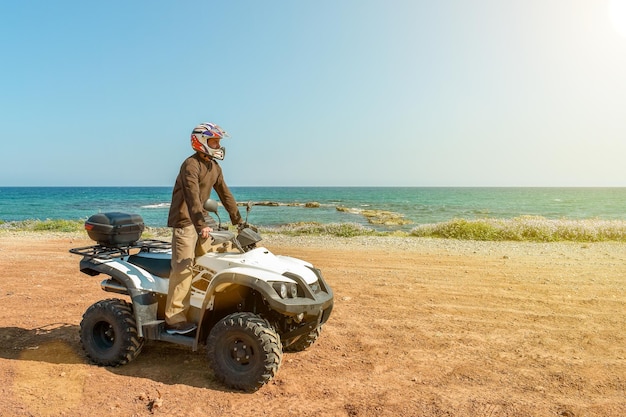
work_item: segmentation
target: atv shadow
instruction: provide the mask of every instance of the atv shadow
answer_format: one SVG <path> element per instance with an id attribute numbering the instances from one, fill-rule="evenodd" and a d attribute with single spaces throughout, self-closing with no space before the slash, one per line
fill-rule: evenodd
<path id="1" fill-rule="evenodd" d="M 116 368 L 106 368 L 112 372 L 119 375 L 144 378 L 170 385 L 181 384 L 199 388 L 204 388 L 227 392 L 241 392 L 234 390 L 230 390 L 215 380 L 214 375 L 211 369 L 204 349 L 194 352 L 190 348 L 165 342 L 147 341 L 138 357 L 130 363 Z"/>
<path id="2" fill-rule="evenodd" d="M 240 392 L 227 389 L 215 380 L 203 348 L 195 353 L 189 348 L 164 342 L 147 341 L 137 359 L 128 364 L 118 367 L 104 367 L 108 371 L 119 376 L 138 378 L 146 378 L 169 385 L 182 384 L 194 387 L 230 392 Z M 79 337 L 79 326 L 62 323 L 54 323 L 33 329 L 25 329 L 17 327 L 0 327 L 0 359 L 35 361 L 53 364 L 82 364 L 92 366 L 81 347 Z"/>
<path id="3" fill-rule="evenodd" d="M 29 360 L 45 362 L 55 364 L 77 364 L 85 362 L 85 358 L 80 351 L 80 344 L 78 336 L 78 326 L 61 323 L 53 323 L 34 329 L 25 329 L 17 327 L 0 327 L 0 357 L 7 359 Z"/>

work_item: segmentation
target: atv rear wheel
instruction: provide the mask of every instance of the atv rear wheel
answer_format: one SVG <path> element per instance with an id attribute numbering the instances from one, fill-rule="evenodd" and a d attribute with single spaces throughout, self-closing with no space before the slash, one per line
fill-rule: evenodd
<path id="1" fill-rule="evenodd" d="M 280 365 L 282 358 L 282 346 L 278 335 L 268 321 L 252 313 L 242 312 L 228 315 L 214 326 L 207 339 L 207 354 L 216 378 L 225 384 L 233 388 L 246 391 L 255 391 L 271 380 L 275 375 Z"/>
<path id="2" fill-rule="evenodd" d="M 80 327 L 80 339 L 87 356 L 93 363 L 103 366 L 117 366 L 125 364 L 133 360 L 140 352 L 144 343 L 144 339 L 138 336 L 137 327 L 131 304 L 123 300 L 117 299 L 106 299 L 98 302 L 89 307 L 84 314 Z"/>

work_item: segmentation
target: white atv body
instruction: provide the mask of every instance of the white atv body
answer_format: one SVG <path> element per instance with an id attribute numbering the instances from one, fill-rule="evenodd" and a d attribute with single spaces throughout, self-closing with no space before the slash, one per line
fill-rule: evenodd
<path id="1" fill-rule="evenodd" d="M 146 240 L 112 245 L 102 244 L 72 249 L 72 253 L 81 255 L 80 271 L 90 276 L 105 275 L 101 283 L 102 290 L 130 297 L 129 301 L 113 298 L 94 303 L 86 312 L 81 323 L 81 342 L 89 359 L 100 366 L 117 366 L 127 363 L 137 356 L 146 340 L 159 340 L 190 346 L 195 352 L 201 343 L 206 343 L 209 360 L 216 377 L 227 385 L 237 389 L 254 391 L 272 379 L 281 363 L 283 351 L 301 351 L 312 345 L 319 337 L 322 326 L 328 319 L 333 307 L 333 293 L 319 270 L 308 262 L 287 256 L 275 255 L 265 247 L 255 247 L 260 236 L 245 228 L 237 235 L 226 230 L 212 233 L 217 250 L 206 253 L 195 260 L 188 319 L 197 325 L 197 331 L 190 335 L 173 335 L 165 332 L 164 315 L 171 259 L 171 246 L 169 242 Z M 240 250 L 227 251 L 228 244 Z"/>

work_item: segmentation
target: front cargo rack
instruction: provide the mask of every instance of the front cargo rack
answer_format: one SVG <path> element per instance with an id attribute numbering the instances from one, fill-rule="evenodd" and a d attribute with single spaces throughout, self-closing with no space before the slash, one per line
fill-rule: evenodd
<path id="1" fill-rule="evenodd" d="M 129 255 L 131 250 L 136 249 L 140 252 L 149 252 L 166 251 L 171 250 L 171 242 L 151 239 L 144 240 L 140 240 L 127 245 L 111 247 L 100 245 L 94 245 L 70 249 L 69 252 L 74 254 L 83 256 L 87 258 L 93 258 L 110 259 Z"/>

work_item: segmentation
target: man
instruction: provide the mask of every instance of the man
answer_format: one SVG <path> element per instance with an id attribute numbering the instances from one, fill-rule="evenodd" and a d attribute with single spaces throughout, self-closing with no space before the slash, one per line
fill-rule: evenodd
<path id="1" fill-rule="evenodd" d="M 195 153 L 187 158 L 182 164 L 174 186 L 167 226 L 173 228 L 171 271 L 165 313 L 166 329 L 169 334 L 190 334 L 196 329 L 196 325 L 187 321 L 186 315 L 189 309 L 192 270 L 198 238 L 207 239 L 212 230 L 206 222 L 207 213 L 202 204 L 209 198 L 212 188 L 216 191 L 219 198 L 228 213 L 233 224 L 238 225 L 243 222 L 234 198 L 223 178 L 222 171 L 216 160 L 224 160 L 225 148 L 220 146 L 220 140 L 230 135 L 214 123 L 202 123 L 194 128 L 191 135 L 191 145 Z"/>

